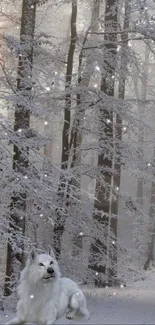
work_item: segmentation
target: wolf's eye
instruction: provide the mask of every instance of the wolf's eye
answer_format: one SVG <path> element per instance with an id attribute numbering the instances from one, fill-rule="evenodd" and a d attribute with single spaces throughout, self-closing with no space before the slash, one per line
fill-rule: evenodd
<path id="1" fill-rule="evenodd" d="M 51 261 L 50 264 L 51 266 L 53 263 L 53 261 Z"/>
<path id="2" fill-rule="evenodd" d="M 39 263 L 38 265 L 40 266 L 44 266 L 43 263 Z"/>

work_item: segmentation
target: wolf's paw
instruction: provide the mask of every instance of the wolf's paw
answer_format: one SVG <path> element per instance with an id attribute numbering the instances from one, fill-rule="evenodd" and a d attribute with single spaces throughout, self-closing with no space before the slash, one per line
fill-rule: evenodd
<path id="1" fill-rule="evenodd" d="M 69 311 L 68 313 L 67 311 L 66 318 L 71 320 L 74 319 L 75 313 L 76 312 Z"/>
<path id="2" fill-rule="evenodd" d="M 68 315 L 65 317 L 69 320 L 73 320 L 75 318 L 73 317 Z"/>

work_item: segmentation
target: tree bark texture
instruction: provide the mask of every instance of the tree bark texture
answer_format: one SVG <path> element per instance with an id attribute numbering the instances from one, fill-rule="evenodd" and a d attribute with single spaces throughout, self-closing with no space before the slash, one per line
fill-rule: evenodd
<path id="1" fill-rule="evenodd" d="M 17 89 L 16 93 L 17 103 L 14 116 L 14 133 L 16 137 L 16 141 L 13 145 L 13 165 L 14 175 L 19 174 L 23 177 L 26 176 L 26 172 L 28 165 L 28 158 L 29 148 L 22 147 L 20 143 L 20 132 L 26 134 L 30 124 L 30 111 L 29 107 L 31 99 L 32 78 L 33 58 L 33 45 L 35 25 L 36 9 L 36 0 L 23 0 L 22 5 L 21 27 L 20 34 L 20 42 L 17 77 Z M 25 231 L 25 222 L 26 200 L 26 190 L 23 188 L 19 193 L 16 189 L 11 199 L 10 210 L 10 238 L 8 241 L 7 252 L 6 275 L 4 293 L 7 297 L 12 293 L 12 289 L 11 281 L 13 284 L 16 280 L 16 276 L 15 273 L 20 269 L 24 261 L 24 243 L 23 238 Z M 21 238 L 19 243 L 17 232 L 18 230 L 21 234 Z M 19 248 L 15 250 L 13 243 Z"/>
<path id="2" fill-rule="evenodd" d="M 64 172 L 68 168 L 69 152 L 69 135 L 71 119 L 71 88 L 73 68 L 73 63 L 76 44 L 76 38 L 77 36 L 76 31 L 77 9 L 77 0 L 72 0 L 71 27 L 71 32 L 70 43 L 67 60 L 66 78 L 65 83 L 65 90 L 66 94 L 65 97 L 64 120 L 62 135 L 62 151 L 61 164 L 61 168 Z M 60 176 L 60 184 L 58 190 L 58 207 L 56 210 L 56 217 L 54 229 L 54 246 L 56 257 L 59 258 L 61 251 L 61 244 L 62 236 L 64 231 L 65 223 L 65 213 L 68 206 L 68 182 L 63 172 Z M 65 194 L 65 189 L 67 189 L 67 194 Z"/>
<path id="3" fill-rule="evenodd" d="M 89 269 L 94 273 L 94 284 L 97 286 L 104 286 L 112 281 L 110 276 L 107 280 L 105 275 L 106 271 L 106 263 L 107 245 L 106 241 L 109 222 L 110 193 L 112 173 L 113 151 L 113 114 L 112 110 L 106 107 L 107 103 L 100 108 L 100 120 L 99 143 L 99 147 L 103 148 L 98 155 L 98 167 L 99 177 L 97 177 L 95 195 L 93 220 L 95 225 L 101 229 L 103 229 L 103 234 L 102 238 L 93 236 L 90 251 Z M 115 69 L 117 62 L 117 12 L 117 7 L 118 5 L 117 0 L 107 0 L 105 10 L 105 28 L 103 60 L 104 64 L 102 74 L 101 91 L 108 97 L 114 97 L 114 88 L 115 84 L 114 79 Z M 117 221 L 111 220 L 110 228 L 114 238 L 117 236 Z M 113 258 L 112 256 L 110 269 L 113 270 Z"/>

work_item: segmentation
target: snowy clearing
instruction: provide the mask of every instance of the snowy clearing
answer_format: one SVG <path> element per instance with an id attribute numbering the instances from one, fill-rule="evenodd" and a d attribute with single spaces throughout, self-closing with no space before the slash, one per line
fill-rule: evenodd
<path id="1" fill-rule="evenodd" d="M 110 288 L 104 289 L 86 290 L 88 295 L 88 306 L 91 313 L 91 318 L 89 321 L 81 322 L 84 324 L 155 324 L 155 271 L 148 271 L 145 281 L 138 281 L 133 284 L 123 288 Z M 57 321 L 57 324 L 78 324 L 78 322 L 73 321 L 69 321 L 65 319 L 60 319 L 62 320 Z M 6 319 L 6 314 L 10 319 L 11 314 L 6 312 L 1 314 L 0 318 L 1 324 L 4 324 L 4 320 Z"/>

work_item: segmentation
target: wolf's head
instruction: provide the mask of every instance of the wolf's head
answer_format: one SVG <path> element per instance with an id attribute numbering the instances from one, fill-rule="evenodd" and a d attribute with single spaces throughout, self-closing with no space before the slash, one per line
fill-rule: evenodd
<path id="1" fill-rule="evenodd" d="M 50 281 L 50 282 L 56 280 L 59 276 L 60 278 L 60 270 L 54 254 L 51 248 L 49 246 L 48 251 L 46 254 L 37 254 L 35 250 L 33 248 L 30 252 L 26 265 L 25 269 L 22 271 L 21 276 L 21 281 L 25 279 L 23 278 L 29 277 L 30 282 L 36 282 L 41 281 L 45 282 Z"/>

